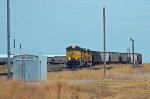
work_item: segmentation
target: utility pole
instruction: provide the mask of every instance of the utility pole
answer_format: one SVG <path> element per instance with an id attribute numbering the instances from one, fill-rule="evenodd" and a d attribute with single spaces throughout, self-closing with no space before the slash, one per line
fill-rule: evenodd
<path id="1" fill-rule="evenodd" d="M 134 67 L 134 62 L 135 64 L 134 57 L 134 41 L 131 37 L 130 39 L 132 42 L 132 48 L 133 60 L 133 69 Z"/>
<path id="2" fill-rule="evenodd" d="M 106 34 L 105 31 L 106 33 L 105 28 L 105 7 L 103 7 L 103 26 L 104 38 L 104 80 L 106 77 Z"/>
<path id="3" fill-rule="evenodd" d="M 14 56 L 15 54 L 15 38 L 14 40 Z"/>
<path id="4" fill-rule="evenodd" d="M 21 42 L 20 44 L 20 56 L 21 54 L 21 48 L 22 50 Z"/>
<path id="5" fill-rule="evenodd" d="M 10 78 L 10 13 L 9 0 L 7 0 L 7 51 L 8 59 L 7 57 L 8 70 L 8 81 Z"/>

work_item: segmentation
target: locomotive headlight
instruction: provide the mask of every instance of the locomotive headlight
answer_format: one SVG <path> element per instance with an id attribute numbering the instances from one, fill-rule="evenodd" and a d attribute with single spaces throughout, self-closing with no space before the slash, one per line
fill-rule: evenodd
<path id="1" fill-rule="evenodd" d="M 77 57 L 76 60 L 78 59 Z"/>
<path id="2" fill-rule="evenodd" d="M 69 61 L 71 58 L 68 58 Z"/>

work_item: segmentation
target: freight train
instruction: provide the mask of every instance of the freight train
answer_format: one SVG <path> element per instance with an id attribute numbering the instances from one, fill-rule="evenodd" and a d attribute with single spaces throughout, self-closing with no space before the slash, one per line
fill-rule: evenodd
<path id="1" fill-rule="evenodd" d="M 66 64 L 66 60 L 67 62 L 66 57 L 65 55 L 56 55 L 54 56 L 47 56 L 47 64 L 59 65 L 60 64 Z"/>
<path id="2" fill-rule="evenodd" d="M 0 65 L 6 65 L 7 63 L 7 55 L 0 55 Z M 10 63 L 13 64 L 13 55 L 11 55 L 10 58 Z"/>
<path id="3" fill-rule="evenodd" d="M 55 65 L 60 64 L 66 64 L 66 56 L 64 55 L 45 55 L 47 58 L 47 64 L 51 64 Z M 0 65 L 6 65 L 7 63 L 7 55 L 0 55 Z M 13 55 L 11 55 L 10 59 L 10 63 L 13 64 Z"/>
<path id="4" fill-rule="evenodd" d="M 92 51 L 88 49 L 82 48 L 78 46 L 70 46 L 66 48 L 66 55 L 54 55 L 52 56 L 46 55 L 47 59 L 47 64 L 66 64 L 69 68 L 78 67 L 87 66 L 91 66 L 96 64 L 100 64 L 104 63 L 104 53 L 102 52 L 96 51 Z M 111 64 L 112 63 L 130 64 L 133 63 L 133 54 L 131 53 L 127 53 L 111 52 L 106 52 L 106 62 Z M 142 64 L 142 55 L 137 53 L 135 53 L 134 56 L 134 60 L 135 64 Z M 7 55 L 0 55 L 0 65 L 6 65 L 7 63 Z M 13 57 L 11 54 L 11 58 L 10 60 L 12 65 L 13 63 Z"/>
<path id="5" fill-rule="evenodd" d="M 92 51 L 88 49 L 82 48 L 78 46 L 70 46 L 66 48 L 66 56 L 67 60 L 66 64 L 68 68 L 73 68 L 87 66 L 91 66 L 96 64 L 100 64 L 104 63 L 104 52 L 94 51 Z M 127 53 L 111 52 L 106 52 L 106 63 L 110 63 L 110 64 L 114 63 L 118 64 L 116 63 L 125 64 L 129 64 L 133 63 L 133 54 L 131 53 Z M 142 64 L 142 55 L 137 53 L 136 53 L 134 55 L 135 58 L 134 59 L 135 64 Z"/>

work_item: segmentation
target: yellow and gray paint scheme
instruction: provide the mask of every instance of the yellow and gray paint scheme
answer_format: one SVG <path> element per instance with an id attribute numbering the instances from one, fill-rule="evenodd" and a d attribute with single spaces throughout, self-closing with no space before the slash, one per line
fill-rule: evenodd
<path id="1" fill-rule="evenodd" d="M 67 65 L 69 68 L 78 67 L 87 66 L 91 66 L 92 64 L 92 55 L 91 50 L 82 48 L 78 46 L 73 46 L 75 45 L 71 46 L 70 46 L 66 48 L 66 55 L 67 61 Z"/>

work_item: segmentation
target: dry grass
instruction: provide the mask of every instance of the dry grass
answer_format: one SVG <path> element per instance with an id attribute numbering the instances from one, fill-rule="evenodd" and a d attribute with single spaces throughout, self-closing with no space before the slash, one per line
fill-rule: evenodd
<path id="1" fill-rule="evenodd" d="M 5 65 L 0 65 L 0 73 L 7 73 L 8 71 L 7 72 L 8 67 Z M 11 65 L 10 70 L 12 73 L 13 69 L 13 66 Z"/>
<path id="2" fill-rule="evenodd" d="M 140 81 L 138 80 L 142 81 L 149 80 L 150 82 L 150 64 L 145 64 L 139 67 L 133 68 L 132 65 L 114 64 L 110 65 L 106 65 L 108 66 L 106 67 L 110 69 L 107 69 L 106 73 L 106 77 L 107 79 L 120 80 L 133 80 Z M 104 78 L 104 73 L 103 66 L 102 65 L 93 67 L 91 68 L 99 68 L 95 70 L 94 69 L 88 70 L 87 69 L 74 71 L 66 71 L 55 73 L 56 72 L 48 73 L 48 79 L 51 80 L 60 80 L 60 79 L 62 80 L 67 79 L 72 80 L 70 79 L 85 80 L 90 80 L 88 79 L 97 80 L 103 80 Z"/>
<path id="3" fill-rule="evenodd" d="M 150 95 L 150 82 L 149 84 L 150 78 L 150 64 L 145 64 L 141 66 L 143 67 L 134 68 L 133 70 L 132 65 L 110 65 L 107 67 L 112 68 L 107 70 L 107 79 L 103 80 L 104 77 L 103 72 L 103 66 L 99 66 L 93 67 L 91 68 L 101 68 L 97 70 L 89 70 L 83 69 L 85 70 L 71 71 L 64 71 L 56 73 L 52 72 L 53 73 L 48 73 L 48 81 L 44 82 L 36 83 L 25 83 L 21 81 L 17 81 L 11 80 L 7 81 L 6 77 L 0 77 L 0 99 L 136 99 L 134 98 L 141 99 L 149 99 Z"/>
<path id="4" fill-rule="evenodd" d="M 58 73 L 53 73 L 55 72 L 51 73 L 48 73 L 48 79 L 51 80 L 58 80 L 63 79 L 61 80 L 66 79 L 70 79 L 68 80 L 74 79 L 83 80 L 90 79 L 97 80 L 101 78 L 102 80 L 103 76 L 103 73 L 101 69 L 100 71 L 102 72 L 91 70 L 79 70 L 77 71 L 65 71 Z"/>
<path id="5" fill-rule="evenodd" d="M 57 81 L 52 83 L 48 83 L 32 84 L 22 84 L 24 83 L 20 81 L 16 81 L 10 80 L 12 81 L 6 81 L 5 77 L 0 79 L 0 84 L 4 86 L 1 86 L 0 89 L 0 99 L 100 99 L 98 98 L 103 97 L 100 90 L 101 90 L 99 83 L 92 84 L 88 84 L 88 88 L 85 84 L 72 85 L 65 81 Z M 105 90 L 106 89 L 102 90 L 105 91 Z"/>
<path id="6" fill-rule="evenodd" d="M 12 80 L 8 81 L 7 82 L 5 78 L 0 78 L 0 84 L 4 86 L 0 86 L 0 99 L 113 99 L 132 99 L 136 98 L 141 99 L 148 99 L 150 96 L 150 83 L 148 82 L 137 82 L 117 81 L 98 81 L 93 83 L 81 84 L 70 84 L 69 82 L 61 80 L 49 83 L 47 82 L 40 83 L 24 84 L 23 82 L 19 81 L 14 81 Z"/>

